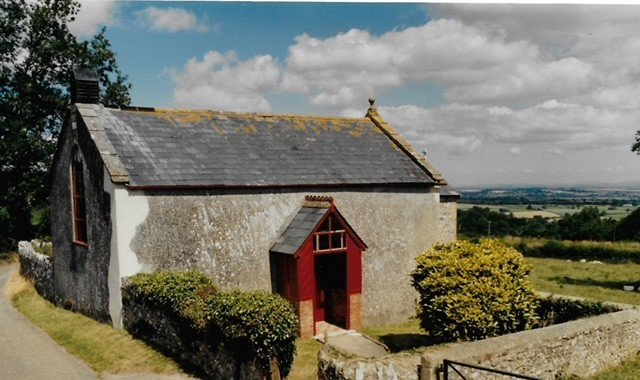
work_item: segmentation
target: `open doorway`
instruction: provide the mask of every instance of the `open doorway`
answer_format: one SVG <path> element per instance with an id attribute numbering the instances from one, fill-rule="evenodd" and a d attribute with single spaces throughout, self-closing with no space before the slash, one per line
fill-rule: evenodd
<path id="1" fill-rule="evenodd" d="M 347 282 L 346 275 L 346 253 L 333 253 L 331 254 L 323 254 L 315 256 L 314 265 L 316 285 L 314 313 L 317 321 L 325 321 L 336 326 L 347 328 L 347 297 L 346 286 Z"/>

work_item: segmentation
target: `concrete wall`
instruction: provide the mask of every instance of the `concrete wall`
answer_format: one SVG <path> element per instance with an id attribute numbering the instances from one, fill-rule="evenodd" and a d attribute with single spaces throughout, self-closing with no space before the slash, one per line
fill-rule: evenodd
<path id="1" fill-rule="evenodd" d="M 436 352 L 424 354 L 422 358 L 421 380 L 438 380 L 437 370 L 445 359 L 507 371 L 545 379 L 553 379 L 557 373 L 574 374 L 583 377 L 588 377 L 617 364 L 637 353 L 640 346 L 640 310 L 633 309 L 570 322 L 539 329 L 521 332 L 474 342 L 460 343 Z M 476 373 L 467 370 L 462 373 L 471 378 L 493 379 L 490 375 Z"/>
<path id="2" fill-rule="evenodd" d="M 415 267 L 414 258 L 443 236 L 440 230 L 441 219 L 437 190 L 430 188 L 393 187 L 354 191 L 341 189 L 310 192 L 306 191 L 275 192 L 271 191 L 222 192 L 162 193 L 156 192 L 144 194 L 148 204 L 148 215 L 136 228 L 135 235 L 130 243 L 118 241 L 119 245 L 129 246 L 134 253 L 142 271 L 173 270 L 198 270 L 208 274 L 223 288 L 257 289 L 272 290 L 269 261 L 269 249 L 291 221 L 303 203 L 305 195 L 329 195 L 334 197 L 336 206 L 369 248 L 363 255 L 363 281 L 362 312 L 364 324 L 394 323 L 415 314 L 416 293 L 410 285 L 409 272 Z"/>
<path id="3" fill-rule="evenodd" d="M 108 302 L 109 295 L 107 283 L 111 238 L 110 201 L 108 194 L 104 192 L 103 177 L 103 165 L 98 151 L 89 136 L 85 125 L 79 122 L 74 130 L 67 119 L 59 137 L 58 147 L 52 168 L 52 182 L 50 196 L 54 271 L 53 276 L 54 288 L 61 302 L 99 320 L 109 321 Z M 83 158 L 83 173 L 86 203 L 87 233 L 88 247 L 73 244 L 73 218 L 71 204 L 71 189 L 70 166 L 72 147 L 77 144 Z"/>

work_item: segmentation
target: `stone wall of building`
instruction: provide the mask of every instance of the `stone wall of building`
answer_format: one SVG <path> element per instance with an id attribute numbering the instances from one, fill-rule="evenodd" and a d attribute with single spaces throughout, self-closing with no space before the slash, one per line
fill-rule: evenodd
<path id="1" fill-rule="evenodd" d="M 211 276 L 221 288 L 237 288 L 245 290 L 272 290 L 269 249 L 291 221 L 302 205 L 306 195 L 322 195 L 335 197 L 335 205 L 368 247 L 363 254 L 363 290 L 361 302 L 363 325 L 399 322 L 414 314 L 417 295 L 410 285 L 409 274 L 415 265 L 414 258 L 442 237 L 440 230 L 441 218 L 436 190 L 428 187 L 400 187 L 395 186 L 363 190 L 323 189 L 316 191 L 289 191 L 281 190 L 210 192 L 205 191 L 181 192 L 147 192 L 148 214 L 145 220 L 139 224 L 130 245 L 144 271 L 171 270 L 198 270 Z"/>
<path id="2" fill-rule="evenodd" d="M 31 242 L 23 241 L 19 241 L 18 246 L 21 275 L 31 280 L 34 284 L 35 288 L 40 295 L 51 302 L 56 304 L 56 297 L 53 285 L 53 272 L 52 261 L 50 257 L 36 252 Z"/>
<path id="3" fill-rule="evenodd" d="M 617 364 L 637 353 L 640 346 L 640 310 L 633 309 L 565 323 L 544 328 L 526 331 L 478 341 L 456 344 L 439 351 L 429 353 L 422 355 L 421 380 L 439 380 L 437 373 L 444 359 L 507 371 L 545 379 L 553 379 L 557 373 L 574 374 L 583 377 L 588 377 Z M 469 378 L 493 379 L 486 373 L 476 373 L 472 370 L 460 370 Z"/>
<path id="4" fill-rule="evenodd" d="M 443 200 L 441 199 L 439 210 L 439 216 L 440 230 L 439 241 L 446 242 L 452 241 L 456 240 L 457 236 L 457 201 L 449 199 Z"/>
<path id="5" fill-rule="evenodd" d="M 54 287 L 59 300 L 67 306 L 99 320 L 110 321 L 109 309 L 108 272 L 110 253 L 111 230 L 110 209 L 110 199 L 108 194 L 104 192 L 103 179 L 103 163 L 99 153 L 89 135 L 88 127 L 81 122 L 73 123 L 73 113 L 67 120 L 59 136 L 58 146 L 51 170 L 52 180 L 50 195 L 53 253 L 53 277 Z M 72 150 L 75 145 L 79 148 L 83 163 L 83 174 L 86 208 L 87 245 L 73 243 L 73 218 L 70 170 Z M 90 128 L 99 128 L 97 125 Z"/>

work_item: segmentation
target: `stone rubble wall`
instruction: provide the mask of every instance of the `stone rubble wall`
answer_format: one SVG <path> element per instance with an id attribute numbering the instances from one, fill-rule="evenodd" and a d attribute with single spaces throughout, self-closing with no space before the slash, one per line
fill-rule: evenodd
<path id="1" fill-rule="evenodd" d="M 640 347 L 640 310 L 633 309 L 560 324 L 539 329 L 525 331 L 498 337 L 453 345 L 440 351 L 427 353 L 422 356 L 421 380 L 440 380 L 438 373 L 444 359 L 546 379 L 553 379 L 558 373 L 588 377 L 622 362 L 630 356 L 636 354 Z M 505 379 L 472 370 L 463 370 L 463 374 L 468 378 L 497 379 Z"/>
<path id="2" fill-rule="evenodd" d="M 33 282 L 38 293 L 44 298 L 55 304 L 56 302 L 56 294 L 54 290 L 53 275 L 53 267 L 51 257 L 36 252 L 33 246 L 33 242 L 21 241 L 18 244 L 20 267 L 20 271 L 21 275 L 29 279 Z"/>
<path id="3" fill-rule="evenodd" d="M 318 355 L 318 379 L 323 380 L 391 380 L 407 379 L 416 380 L 442 380 L 442 364 L 444 359 L 545 379 L 554 379 L 557 374 L 576 375 L 587 378 L 618 364 L 637 353 L 640 348 L 640 309 L 630 309 L 618 312 L 545 327 L 472 342 L 453 344 L 421 354 L 393 354 L 380 358 L 368 358 L 343 353 L 328 347 L 323 348 Z M 455 366 L 467 379 L 502 380 L 506 377 Z"/>
<path id="4" fill-rule="evenodd" d="M 346 355 L 326 345 L 318 354 L 318 380 L 357 380 L 419 380 L 419 375 L 420 355 L 390 355 L 380 358 L 365 358 L 353 355 Z"/>

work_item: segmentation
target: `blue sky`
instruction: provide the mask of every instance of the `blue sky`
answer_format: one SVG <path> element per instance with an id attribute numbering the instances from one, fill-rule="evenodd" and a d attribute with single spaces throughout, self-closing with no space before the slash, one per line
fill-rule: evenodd
<path id="1" fill-rule="evenodd" d="M 640 158 L 629 151 L 635 131 L 640 127 L 640 6 L 431 4 L 172 2 L 85 2 L 70 30 L 84 39 L 104 24 L 122 71 L 130 77 L 133 105 L 260 112 L 360 116 L 366 112 L 368 96 L 376 96 L 379 112 L 419 150 L 427 149 L 428 157 L 454 186 L 506 184 L 563 185 L 640 181 Z"/>

